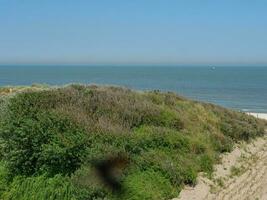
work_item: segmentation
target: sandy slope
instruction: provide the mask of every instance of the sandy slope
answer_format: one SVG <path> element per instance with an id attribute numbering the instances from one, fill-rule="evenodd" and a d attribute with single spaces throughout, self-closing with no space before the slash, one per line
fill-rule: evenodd
<path id="1" fill-rule="evenodd" d="M 267 136 L 257 139 L 249 144 L 240 144 L 230 153 L 224 154 L 222 157 L 222 162 L 218 165 L 215 166 L 215 171 L 212 180 L 209 179 L 202 175 L 199 176 L 198 183 L 195 187 L 186 187 L 181 192 L 179 197 L 172 200 L 243 200 L 267 200 Z"/>

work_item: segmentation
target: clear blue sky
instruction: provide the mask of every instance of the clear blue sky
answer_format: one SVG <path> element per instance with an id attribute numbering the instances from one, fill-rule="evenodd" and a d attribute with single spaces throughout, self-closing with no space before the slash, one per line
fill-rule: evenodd
<path id="1" fill-rule="evenodd" d="M 92 64 L 96 63 L 105 64 L 124 63 L 135 64 L 139 63 L 180 64 L 267 64 L 267 0 L 261 0 L 42 0 L 0 0 L 0 64 L 11 63 L 84 63 Z"/>

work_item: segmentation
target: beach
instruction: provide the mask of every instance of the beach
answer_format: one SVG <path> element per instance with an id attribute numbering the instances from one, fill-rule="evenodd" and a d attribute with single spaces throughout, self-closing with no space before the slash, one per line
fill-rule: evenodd
<path id="1" fill-rule="evenodd" d="M 249 115 L 253 115 L 254 117 L 267 120 L 267 113 L 248 113 Z"/>

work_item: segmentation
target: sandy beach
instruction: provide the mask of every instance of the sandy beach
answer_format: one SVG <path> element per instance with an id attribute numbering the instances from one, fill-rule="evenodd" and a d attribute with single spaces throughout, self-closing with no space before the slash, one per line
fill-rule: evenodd
<path id="1" fill-rule="evenodd" d="M 255 117 L 267 120 L 267 113 L 247 113 L 254 116 Z"/>
<path id="2" fill-rule="evenodd" d="M 263 200 L 267 200 L 267 136 L 263 136 L 265 137 L 259 138 L 248 144 L 246 143 L 237 145 L 232 152 L 222 155 L 221 163 L 215 166 L 215 170 L 212 178 L 208 179 L 205 175 L 201 174 L 199 175 L 197 185 L 194 187 L 186 186 L 181 192 L 178 198 L 172 200 L 246 200 L 256 200 L 254 199 Z M 267 119 L 267 114 L 261 113 L 247 113 L 261 119 Z"/>

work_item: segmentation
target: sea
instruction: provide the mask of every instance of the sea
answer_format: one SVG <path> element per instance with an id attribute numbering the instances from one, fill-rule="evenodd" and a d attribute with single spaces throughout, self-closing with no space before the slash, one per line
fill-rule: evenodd
<path id="1" fill-rule="evenodd" d="M 30 85 L 35 84 L 63 85 L 73 83 L 112 85 L 120 86 L 140 90 L 152 90 L 171 91 L 184 96 L 195 100 L 209 102 L 233 109 L 248 112 L 267 113 L 267 67 L 253 66 L 233 66 L 220 66 L 216 67 L 212 66 L 148 66 L 119 66 L 65 65 L 0 65 L 0 86 Z"/>

